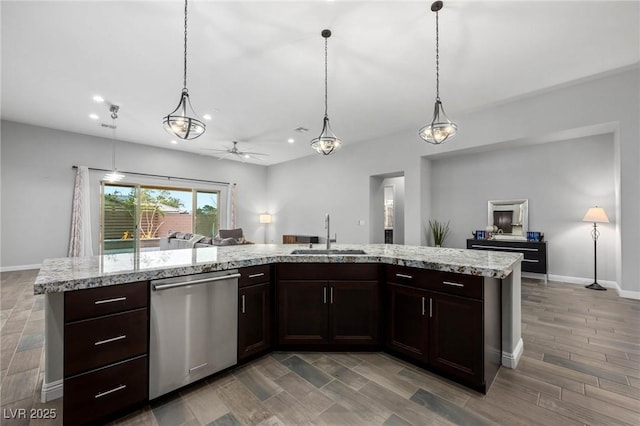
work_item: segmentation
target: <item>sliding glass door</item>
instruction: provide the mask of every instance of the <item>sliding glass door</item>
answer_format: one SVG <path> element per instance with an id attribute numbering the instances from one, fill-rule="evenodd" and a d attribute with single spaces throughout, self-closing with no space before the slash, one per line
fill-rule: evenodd
<path id="1" fill-rule="evenodd" d="M 216 235 L 220 227 L 220 216 L 219 212 L 220 198 L 220 191 L 204 191 L 191 188 L 176 188 L 141 185 L 119 185 L 103 182 L 101 233 L 101 245 L 103 254 L 147 251 L 160 249 L 160 239 L 167 236 L 171 231 L 195 234 L 211 237 Z"/>

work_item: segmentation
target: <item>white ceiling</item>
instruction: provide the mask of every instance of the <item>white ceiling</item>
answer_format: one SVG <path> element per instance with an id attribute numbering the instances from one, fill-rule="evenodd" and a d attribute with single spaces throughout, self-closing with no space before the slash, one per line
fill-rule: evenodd
<path id="1" fill-rule="evenodd" d="M 312 154 L 308 142 L 320 133 L 323 114 L 324 41 L 319 33 L 326 27 L 334 32 L 329 41 L 329 114 L 334 131 L 349 145 L 404 129 L 419 129 L 430 119 L 435 95 L 435 16 L 428 1 L 189 1 L 188 86 L 193 107 L 201 117 L 208 112 L 213 116 L 203 137 L 173 145 L 160 120 L 177 106 L 182 85 L 183 47 L 183 1 L 2 1 L 2 119 L 109 138 L 113 133 L 99 124 L 110 122 L 107 106 L 91 100 L 96 93 L 121 107 L 116 137 L 122 140 L 209 155 L 213 154 L 204 150 L 230 147 L 233 140 L 241 141 L 238 148 L 270 154 L 262 164 L 272 164 Z M 456 114 L 567 82 L 637 63 L 640 59 L 640 9 L 638 1 L 502 1 L 446 1 L 440 16 L 441 97 L 449 116 L 455 120 Z M 300 126 L 310 129 L 305 135 L 293 131 Z M 102 118 L 95 122 L 87 116 L 95 112 Z"/>

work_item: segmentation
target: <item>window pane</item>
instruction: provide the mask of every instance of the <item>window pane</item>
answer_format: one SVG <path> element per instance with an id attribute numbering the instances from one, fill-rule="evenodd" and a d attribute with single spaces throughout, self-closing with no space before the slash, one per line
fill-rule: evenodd
<path id="1" fill-rule="evenodd" d="M 131 186 L 124 186 L 104 184 L 103 216 L 102 239 L 103 244 L 102 249 L 104 254 L 134 252 L 135 250 L 135 188 Z"/>
<path id="2" fill-rule="evenodd" d="M 140 187 L 140 216 L 139 225 L 141 250 L 159 248 L 159 239 L 168 235 L 169 231 L 192 233 L 192 192 L 188 190 L 181 190 L 160 188 Z"/>
<path id="3" fill-rule="evenodd" d="M 219 225 L 219 192 L 204 192 L 198 191 L 196 194 L 196 216 L 195 233 L 209 237 L 213 237 L 218 233 Z"/>

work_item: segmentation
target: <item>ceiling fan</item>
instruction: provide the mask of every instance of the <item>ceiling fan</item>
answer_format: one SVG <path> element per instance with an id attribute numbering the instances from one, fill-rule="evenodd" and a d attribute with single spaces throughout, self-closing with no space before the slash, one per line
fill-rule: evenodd
<path id="1" fill-rule="evenodd" d="M 268 156 L 268 154 L 256 152 L 248 151 L 241 151 L 237 146 L 238 142 L 233 140 L 233 147 L 225 149 L 203 149 L 205 150 L 215 152 L 213 153 L 224 154 L 219 157 L 220 160 L 234 156 L 244 162 L 245 160 L 250 159 L 254 159 L 259 161 L 263 161 L 262 156 Z"/>

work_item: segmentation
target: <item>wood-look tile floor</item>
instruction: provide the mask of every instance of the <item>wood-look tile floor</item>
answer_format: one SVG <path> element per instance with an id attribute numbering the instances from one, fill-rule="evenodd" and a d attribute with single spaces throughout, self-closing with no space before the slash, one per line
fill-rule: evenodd
<path id="1" fill-rule="evenodd" d="M 487 395 L 480 394 L 382 353 L 273 353 L 244 366 L 189 387 L 114 422 L 118 425 L 281 425 L 324 424 L 333 425 L 433 425 L 448 424 L 471 425 L 497 424 L 510 425 L 640 425 L 640 302 L 617 297 L 615 291 L 599 292 L 585 289 L 581 286 L 551 282 L 546 288 L 540 281 L 524 279 L 522 293 L 522 328 L 525 350 L 517 370 L 502 368 Z M 2 424 L 61 424 L 62 399 L 45 404 L 39 403 L 43 372 L 43 296 L 32 296 L 32 287 L 37 271 L 22 271 L 1 274 L 0 312 Z M 59 414 L 55 421 L 7 419 L 9 408 L 54 408 Z"/>

